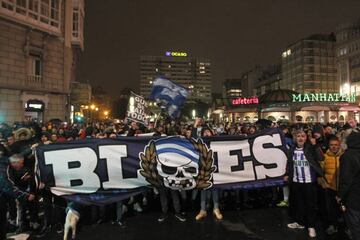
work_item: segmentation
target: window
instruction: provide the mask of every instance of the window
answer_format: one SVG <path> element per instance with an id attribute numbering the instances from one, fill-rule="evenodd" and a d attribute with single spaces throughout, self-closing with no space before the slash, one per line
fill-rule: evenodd
<path id="1" fill-rule="evenodd" d="M 28 75 L 37 76 L 42 76 L 42 60 L 40 56 L 38 55 L 31 55 L 29 56 L 28 65 Z"/>
<path id="2" fill-rule="evenodd" d="M 1 0 L 0 13 L 4 14 L 21 21 L 36 27 L 41 27 L 43 31 L 44 29 L 53 31 L 60 32 L 60 0 Z"/>
<path id="3" fill-rule="evenodd" d="M 14 11 L 15 7 L 16 3 L 15 5 L 15 0 L 3 0 L 2 3 L 2 8 L 5 8 L 11 11 Z"/>
<path id="4" fill-rule="evenodd" d="M 53 26 L 58 27 L 59 25 L 59 11 L 60 7 L 59 4 L 59 0 L 51 0 L 50 13 L 50 17 L 51 23 L 49 23 Z"/>
<path id="5" fill-rule="evenodd" d="M 42 79 L 43 65 L 43 61 L 41 55 L 36 54 L 32 54 L 30 53 L 27 58 L 27 73 L 26 84 L 32 87 L 42 87 Z"/>
<path id="6" fill-rule="evenodd" d="M 28 7 L 28 11 L 29 17 L 34 18 L 32 19 L 38 20 L 38 16 L 39 17 L 37 13 L 39 8 L 39 0 L 29 0 L 28 5 L 29 3 Z"/>
<path id="7" fill-rule="evenodd" d="M 16 12 L 23 15 L 26 15 L 26 2 L 28 1 L 24 0 L 16 0 Z"/>
<path id="8" fill-rule="evenodd" d="M 75 10 L 74 8 L 73 15 L 73 37 L 77 38 L 79 34 L 79 21 L 78 23 L 79 19 L 79 13 L 76 8 Z"/>

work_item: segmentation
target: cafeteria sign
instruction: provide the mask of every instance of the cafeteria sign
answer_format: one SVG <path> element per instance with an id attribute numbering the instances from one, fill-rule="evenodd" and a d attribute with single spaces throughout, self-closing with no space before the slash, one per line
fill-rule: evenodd
<path id="1" fill-rule="evenodd" d="M 304 94 L 292 94 L 292 101 L 295 102 L 356 102 L 356 96 L 355 94 L 351 94 L 331 93 L 306 93 Z"/>

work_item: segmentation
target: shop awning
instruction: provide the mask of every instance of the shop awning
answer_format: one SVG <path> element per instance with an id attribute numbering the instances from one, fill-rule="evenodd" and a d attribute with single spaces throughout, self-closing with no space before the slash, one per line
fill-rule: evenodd
<path id="1" fill-rule="evenodd" d="M 339 111 L 360 111 L 360 107 L 358 106 L 344 106 L 340 108 Z"/>
<path id="2" fill-rule="evenodd" d="M 301 111 L 330 111 L 330 108 L 326 106 L 321 106 L 318 105 L 314 106 L 306 106 L 301 108 Z"/>
<path id="3" fill-rule="evenodd" d="M 268 108 L 264 108 L 263 107 L 262 112 L 288 112 L 290 111 L 290 107 L 270 107 Z"/>
<path id="4" fill-rule="evenodd" d="M 224 113 L 224 110 L 222 109 L 217 109 L 213 111 L 213 114 L 217 114 Z"/>

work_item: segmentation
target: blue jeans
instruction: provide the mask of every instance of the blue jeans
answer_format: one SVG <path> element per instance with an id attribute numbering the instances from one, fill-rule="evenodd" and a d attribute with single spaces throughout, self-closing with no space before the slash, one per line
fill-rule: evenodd
<path id="1" fill-rule="evenodd" d="M 206 200 L 212 196 L 213 203 L 213 207 L 214 209 L 219 208 L 219 190 L 215 189 L 210 189 L 208 190 L 202 190 L 201 193 L 201 210 L 206 210 Z"/>

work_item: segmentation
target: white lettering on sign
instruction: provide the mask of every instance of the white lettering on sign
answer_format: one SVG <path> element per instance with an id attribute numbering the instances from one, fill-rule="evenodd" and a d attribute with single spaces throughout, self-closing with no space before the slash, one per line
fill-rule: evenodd
<path id="1" fill-rule="evenodd" d="M 127 157 L 127 146 L 123 145 L 108 145 L 104 146 L 99 146 L 99 154 L 100 158 L 105 158 L 107 163 L 108 181 L 103 183 L 103 189 L 129 189 L 138 187 L 143 185 L 147 185 L 146 181 L 139 173 L 137 178 L 133 178 L 125 179 L 123 177 L 123 171 L 122 166 L 121 159 Z"/>
<path id="2" fill-rule="evenodd" d="M 125 144 L 114 144 L 112 145 L 102 145 L 98 146 L 98 156 L 95 150 L 89 147 L 83 147 L 61 150 L 52 150 L 44 152 L 45 165 L 51 165 L 55 183 L 51 190 L 54 194 L 61 195 L 65 195 L 79 193 L 87 194 L 96 192 L 100 189 L 131 189 L 146 186 L 149 184 L 139 172 L 140 167 L 135 160 L 133 167 L 127 168 L 126 171 L 133 171 L 131 177 L 124 178 L 123 162 L 128 158 L 128 146 Z M 213 174 L 213 178 L 214 184 L 224 184 L 262 180 L 269 178 L 282 177 L 285 173 L 287 157 L 284 151 L 278 147 L 284 145 L 280 133 L 269 135 L 263 135 L 255 137 L 252 142 L 247 139 L 226 141 L 221 141 L 215 140 L 210 143 L 210 148 L 213 152 L 216 159 L 218 171 Z M 102 180 L 96 171 L 99 163 L 99 158 L 106 162 L 106 168 L 101 170 Z"/>
<path id="3" fill-rule="evenodd" d="M 44 153 L 45 161 L 45 165 L 52 165 L 53 172 L 55 183 L 55 187 L 50 189 L 60 194 L 64 194 L 64 192 L 69 194 L 76 193 L 92 193 L 97 191 L 100 187 L 100 181 L 98 176 L 94 172 L 97 165 L 98 160 L 95 152 L 91 148 L 86 147 L 82 148 L 71 149 L 51 151 Z M 75 186 L 71 183 L 74 181 L 80 182 L 82 183 Z M 73 163 L 77 167 L 70 167 L 69 164 Z"/>
<path id="4" fill-rule="evenodd" d="M 101 182 L 99 177 L 94 171 L 98 163 L 98 159 L 94 150 L 86 147 L 87 148 L 79 148 L 63 150 L 50 151 L 44 153 L 45 161 L 45 165 L 52 165 L 53 173 L 55 181 L 55 186 L 50 189 L 55 194 L 60 195 L 80 193 L 94 193 L 101 188 Z M 130 189 L 148 185 L 145 179 L 139 174 L 137 174 L 137 178 L 123 178 L 121 158 L 127 157 L 127 145 L 106 145 L 104 146 L 99 146 L 99 157 L 106 159 L 108 181 L 102 183 L 103 185 L 103 189 Z M 73 167 L 69 167 L 72 163 Z M 76 185 L 72 184 L 76 181 Z"/>

